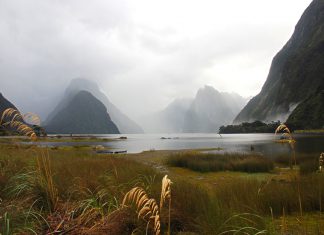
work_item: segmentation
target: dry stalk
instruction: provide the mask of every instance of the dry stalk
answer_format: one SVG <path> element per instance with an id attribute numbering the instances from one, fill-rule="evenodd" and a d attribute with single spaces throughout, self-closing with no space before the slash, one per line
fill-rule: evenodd
<path id="1" fill-rule="evenodd" d="M 324 153 L 321 153 L 319 159 L 319 172 L 322 172 L 322 170 L 324 163 Z"/>
<path id="2" fill-rule="evenodd" d="M 37 170 L 39 179 L 46 192 L 47 203 L 51 211 L 55 211 L 57 205 L 58 199 L 58 192 L 53 180 L 53 174 L 51 168 L 50 156 L 48 150 L 46 150 L 46 152 L 41 150 L 39 155 L 37 157 Z"/>
<path id="3" fill-rule="evenodd" d="M 163 205 L 167 199 L 169 203 L 169 210 L 168 231 L 168 235 L 170 235 L 171 216 L 171 186 L 172 182 L 171 181 L 168 177 L 169 176 L 165 175 L 162 180 L 161 198 L 160 201 L 160 211 L 162 211 Z"/>
<path id="4" fill-rule="evenodd" d="M 23 117 L 18 110 L 12 108 L 8 108 L 2 113 L 0 124 L 5 127 L 9 127 L 13 129 L 19 133 L 23 135 L 27 136 L 32 140 L 37 140 L 37 137 L 33 129 L 22 121 L 25 119 Z"/>
<path id="5" fill-rule="evenodd" d="M 147 225 L 147 229 L 150 222 L 151 221 L 155 222 L 154 223 L 154 231 L 155 235 L 159 235 L 161 234 L 160 229 L 160 222 L 159 209 L 155 199 L 150 199 L 147 194 L 143 189 L 139 187 L 134 187 L 136 188 L 131 189 L 124 197 L 122 204 L 124 206 L 128 205 L 135 204 L 138 216 L 138 218 L 143 218 L 143 219 L 148 221 Z"/>
<path id="6" fill-rule="evenodd" d="M 41 123 L 41 120 L 39 116 L 37 114 L 30 112 L 26 112 L 28 113 L 23 114 L 23 117 L 24 121 L 28 123 L 34 125 L 38 125 L 38 127 Z"/>

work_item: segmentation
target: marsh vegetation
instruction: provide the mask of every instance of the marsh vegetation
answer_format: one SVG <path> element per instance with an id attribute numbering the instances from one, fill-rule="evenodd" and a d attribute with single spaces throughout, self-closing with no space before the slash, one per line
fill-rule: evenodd
<path id="1" fill-rule="evenodd" d="M 323 155 L 317 154 L 295 154 L 293 137 L 284 125 L 276 130 L 287 136 L 287 143 L 291 148 L 291 153 L 278 156 L 265 156 L 252 152 L 248 154 L 234 153 L 217 154 L 203 151 L 150 151 L 137 154 L 120 155 L 104 154 L 99 155 L 90 146 L 68 146 L 56 148 L 46 148 L 35 145 L 23 145 L 11 139 L 0 143 L 0 221 L 2 234 L 181 234 L 185 233 L 202 234 L 319 234 L 323 233 L 322 211 L 324 176 L 319 167 L 323 166 Z M 37 137 L 27 131 L 27 136 L 37 142 Z"/>

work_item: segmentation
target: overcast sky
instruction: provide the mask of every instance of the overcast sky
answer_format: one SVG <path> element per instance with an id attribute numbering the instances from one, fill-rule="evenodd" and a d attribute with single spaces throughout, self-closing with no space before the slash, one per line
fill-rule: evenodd
<path id="1" fill-rule="evenodd" d="M 220 91 L 236 92 L 243 96 L 253 96 L 259 92 L 267 76 L 272 59 L 290 37 L 299 18 L 312 0 L 235 0 L 229 1 L 209 0 L 29 0 L 0 0 L 0 66 L 1 92 L 24 111 L 38 112 L 44 117 L 48 111 L 52 110 L 59 97 L 72 78 L 83 77 L 96 81 L 114 104 L 132 118 L 161 109 L 177 97 L 193 97 L 198 89 L 206 84 L 211 85 Z"/>

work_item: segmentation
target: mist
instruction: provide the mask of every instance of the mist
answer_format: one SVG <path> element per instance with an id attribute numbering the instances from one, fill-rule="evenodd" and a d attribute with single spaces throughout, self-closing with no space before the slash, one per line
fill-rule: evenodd
<path id="1" fill-rule="evenodd" d="M 255 95 L 259 92 L 266 78 L 272 58 L 292 34 L 295 24 L 311 0 L 263 1 L 252 0 L 246 1 L 194 1 L 178 0 L 151 1 L 145 0 L 92 1 L 72 0 L 67 1 L 13 0 L 0 0 L 0 66 L 1 92 L 23 112 L 31 111 L 39 114 L 44 120 L 62 97 L 65 89 L 73 78 L 82 77 L 96 82 L 112 103 L 129 116 L 136 119 L 149 113 L 157 112 L 177 98 L 194 96 L 197 90 L 207 84 L 223 92 L 235 92 L 245 97 Z"/>

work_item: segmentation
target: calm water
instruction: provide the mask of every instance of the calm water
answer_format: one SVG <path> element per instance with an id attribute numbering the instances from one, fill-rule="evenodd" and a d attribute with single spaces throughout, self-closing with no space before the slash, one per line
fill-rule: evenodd
<path id="1" fill-rule="evenodd" d="M 221 136 L 217 134 L 199 134 L 195 133 L 187 134 L 180 133 L 182 134 L 141 134 L 107 135 L 97 135 L 98 137 L 117 138 L 121 136 L 126 136 L 127 140 L 118 140 L 110 142 L 81 142 L 77 143 L 63 142 L 64 143 L 40 142 L 41 145 L 55 146 L 66 145 L 101 145 L 109 147 L 115 150 L 126 150 L 130 153 L 137 153 L 149 150 L 170 150 L 189 149 L 212 148 L 221 148 L 225 151 L 233 152 L 238 151 L 250 151 L 253 145 L 254 151 L 263 153 L 267 155 L 272 155 L 284 153 L 289 153 L 290 149 L 289 144 L 282 144 L 274 143 L 274 139 L 280 137 L 273 134 L 224 134 Z M 295 148 L 298 153 L 317 153 L 324 152 L 324 135 L 309 135 L 293 135 L 296 140 Z M 161 137 L 169 138 L 171 139 L 161 139 Z"/>

